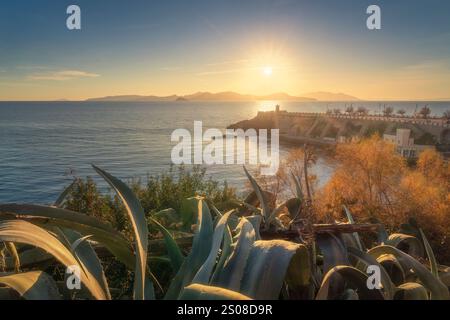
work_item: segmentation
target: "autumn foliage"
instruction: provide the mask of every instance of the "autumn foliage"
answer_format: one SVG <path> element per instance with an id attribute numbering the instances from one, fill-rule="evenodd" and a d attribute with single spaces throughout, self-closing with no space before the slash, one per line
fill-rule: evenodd
<path id="1" fill-rule="evenodd" d="M 342 209 L 345 204 L 361 223 L 375 218 L 393 230 L 397 229 L 410 218 L 415 218 L 429 236 L 434 248 L 443 263 L 450 261 L 450 166 L 439 153 L 431 149 L 421 153 L 415 166 L 408 166 L 405 159 L 398 155 L 393 144 L 385 141 L 376 135 L 368 139 L 338 146 L 336 152 L 336 156 L 338 165 L 334 174 L 325 187 L 317 192 L 315 196 L 315 204 L 322 220 L 332 221 L 342 219 Z"/>

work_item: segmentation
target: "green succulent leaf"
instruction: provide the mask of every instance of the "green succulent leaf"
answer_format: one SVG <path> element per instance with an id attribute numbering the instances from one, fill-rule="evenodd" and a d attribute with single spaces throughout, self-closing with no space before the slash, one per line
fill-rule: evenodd
<path id="1" fill-rule="evenodd" d="M 390 254 L 383 254 L 375 259 L 385 269 L 394 285 L 399 285 L 405 282 L 406 277 L 406 273 L 402 265 L 399 261 L 394 255 Z"/>
<path id="2" fill-rule="evenodd" d="M 302 201 L 304 200 L 304 195 L 302 189 L 301 183 L 297 176 L 292 173 L 291 171 L 291 175 L 295 184 L 296 190 L 296 197 Z"/>
<path id="3" fill-rule="evenodd" d="M 338 265 L 350 265 L 348 258 L 347 250 L 341 240 L 331 233 L 323 233 L 316 236 L 316 242 L 320 250 L 323 255 L 324 262 L 323 269 L 324 274 L 334 267 Z"/>
<path id="4" fill-rule="evenodd" d="M 248 178 L 251 183 L 252 187 L 254 190 L 260 203 L 260 204 L 262 211 L 262 216 L 266 219 L 270 218 L 269 217 L 270 212 L 267 203 L 266 199 L 265 199 L 263 191 L 257 182 L 253 177 L 248 171 L 244 165 L 244 171 Z"/>
<path id="5" fill-rule="evenodd" d="M 30 300 L 60 300 L 61 296 L 59 292 L 56 284 L 52 277 L 45 273 L 40 271 L 32 271 L 28 272 L 2 276 L 0 276 L 0 284 L 4 285 L 12 289 L 25 299 Z"/>
<path id="6" fill-rule="evenodd" d="M 403 266 L 403 269 L 408 270 L 412 269 L 420 280 L 424 287 L 428 289 L 431 293 L 431 299 L 442 300 L 446 300 L 450 298 L 448 288 L 437 278 L 424 266 L 418 261 L 411 256 L 404 252 L 392 246 L 383 245 L 372 248 L 368 252 L 369 254 L 376 258 L 384 254 L 390 254 L 396 257 L 400 262 Z"/>
<path id="7" fill-rule="evenodd" d="M 107 224 L 94 217 L 72 211 L 59 208 L 39 205 L 25 204 L 0 204 L 0 213 L 7 218 L 11 215 L 16 218 L 19 218 L 48 229 L 55 227 L 66 228 L 79 232 L 82 236 L 92 235 L 92 240 L 102 243 L 117 259 L 131 269 L 135 269 L 135 260 L 132 248 L 125 237 L 120 233 Z"/>
<path id="8" fill-rule="evenodd" d="M 214 231 L 211 249 L 209 254 L 207 258 L 203 264 L 199 269 L 192 281 L 193 283 L 204 284 L 209 284 L 210 280 L 219 252 L 222 241 L 223 243 L 224 233 L 228 219 L 235 210 L 231 210 L 223 215 L 219 220 L 216 226 Z"/>
<path id="9" fill-rule="evenodd" d="M 350 266 L 336 266 L 329 270 L 324 277 L 323 281 L 318 293 L 317 292 L 316 300 L 328 300 L 329 298 L 330 285 L 335 277 L 338 275 L 345 281 L 350 288 L 357 290 L 359 298 L 362 300 L 384 300 L 383 295 L 380 290 L 372 289 L 374 290 L 369 289 L 367 285 L 368 276 L 366 274 L 355 268 Z"/>
<path id="10" fill-rule="evenodd" d="M 90 238 L 90 235 L 82 237 L 78 232 L 68 229 L 61 229 L 61 231 L 68 242 L 71 251 L 80 263 L 80 265 L 89 270 L 96 280 L 101 286 L 108 298 L 111 299 L 111 297 L 108 284 L 101 262 L 96 253 L 88 241 L 86 240 Z"/>
<path id="11" fill-rule="evenodd" d="M 269 225 L 276 219 L 278 214 L 286 207 L 287 203 L 287 201 L 285 201 L 273 210 L 270 214 L 268 218 L 266 223 Z"/>
<path id="12" fill-rule="evenodd" d="M 108 293 L 103 290 L 102 286 L 88 268 L 84 265 L 80 265 L 79 262 L 69 249 L 54 236 L 45 230 L 28 222 L 20 220 L 11 220 L 9 221 L 0 221 L 0 240 L 20 243 L 32 245 L 40 248 L 51 254 L 60 262 L 67 267 L 72 266 L 80 266 L 80 271 L 81 281 L 96 299 L 108 299 Z"/>
<path id="13" fill-rule="evenodd" d="M 151 283 L 146 281 L 147 264 L 148 236 L 148 227 L 144 211 L 139 201 L 134 194 L 126 184 L 103 170 L 93 165 L 93 167 L 96 171 L 116 192 L 122 201 L 125 207 L 133 228 L 135 239 L 136 254 L 135 277 L 133 295 L 136 300 L 143 300 L 147 296 L 146 292 L 150 292 L 150 296 L 152 296 L 151 292 L 153 289 L 146 290 L 146 284 L 152 286 Z"/>
<path id="14" fill-rule="evenodd" d="M 176 241 L 168 230 L 161 224 L 155 219 L 149 218 L 150 222 L 154 224 L 158 230 L 162 233 L 165 243 L 172 268 L 172 269 L 176 274 L 184 261 L 184 257 Z"/>
<path id="15" fill-rule="evenodd" d="M 242 217 L 235 231 L 236 235 L 232 247 L 232 252 L 227 260 L 221 273 L 218 274 L 217 278 L 212 284 L 232 290 L 239 291 L 242 279 L 250 252 L 255 241 L 255 231 L 252 224 L 244 217 Z"/>
<path id="16" fill-rule="evenodd" d="M 411 255 L 415 256 L 420 257 L 424 256 L 423 248 L 422 244 L 419 239 L 414 236 L 409 235 L 400 233 L 395 233 L 390 235 L 388 239 L 385 243 L 386 245 L 395 247 Z"/>
<path id="17" fill-rule="evenodd" d="M 252 225 L 254 229 L 255 235 L 255 240 L 261 240 L 260 229 L 260 228 L 262 221 L 262 216 L 258 215 L 251 215 L 253 216 L 249 216 L 245 217 Z"/>
<path id="18" fill-rule="evenodd" d="M 354 248 L 349 247 L 348 250 L 349 255 L 355 257 L 359 262 L 356 267 L 362 272 L 366 272 L 368 265 L 375 265 L 380 268 L 381 278 L 381 282 L 386 300 L 392 300 L 394 295 L 395 290 L 395 286 L 392 282 L 389 275 L 382 265 L 373 257 L 367 253 Z M 364 265 L 364 267 L 360 265 Z"/>
<path id="19" fill-rule="evenodd" d="M 279 295 L 289 267 L 296 254 L 302 255 L 302 251 L 307 249 L 303 245 L 283 240 L 272 240 L 268 241 L 260 240 L 254 243 L 247 260 L 246 267 L 241 283 L 241 287 L 240 292 L 252 298 L 260 300 L 263 299 L 277 299 Z"/>
<path id="20" fill-rule="evenodd" d="M 186 287 L 183 291 L 180 297 L 181 300 L 250 300 L 252 299 L 238 292 L 233 291 L 218 287 L 204 285 L 198 284 L 193 284 Z"/>
<path id="21" fill-rule="evenodd" d="M 427 239 L 425 235 L 421 229 L 419 229 L 420 233 L 430 264 L 431 272 L 435 277 L 439 278 L 438 267 L 438 265 L 432 248 Z"/>
<path id="22" fill-rule="evenodd" d="M 224 266 L 226 262 L 230 256 L 233 250 L 232 246 L 233 242 L 233 237 L 228 223 L 227 225 L 224 232 L 224 238 L 221 252 L 219 260 L 215 268 L 211 281 L 212 284 L 216 283 L 218 278 L 223 272 Z"/>
<path id="23" fill-rule="evenodd" d="M 165 296 L 165 299 L 173 300 L 178 299 L 181 292 L 184 287 L 190 284 L 195 275 L 208 257 L 211 250 L 213 235 L 213 223 L 210 211 L 205 201 L 201 197 L 196 197 L 198 214 L 197 221 L 197 230 L 194 237 L 191 252 L 186 258 L 172 281 L 168 290 Z"/>
<path id="24" fill-rule="evenodd" d="M 361 240 L 358 233 L 357 232 L 353 232 L 355 233 L 352 233 L 353 237 L 354 237 L 359 249 L 359 250 L 363 251 L 364 250 L 362 244 Z M 349 224 L 354 224 L 355 222 L 353 218 L 353 216 L 347 207 L 344 204 L 344 210 L 346 214 Z"/>
<path id="25" fill-rule="evenodd" d="M 409 282 L 403 284 L 398 287 L 397 288 L 394 299 L 397 300 L 427 300 L 429 299 L 427 290 L 425 287 L 418 283 L 413 282 L 413 283 Z"/>

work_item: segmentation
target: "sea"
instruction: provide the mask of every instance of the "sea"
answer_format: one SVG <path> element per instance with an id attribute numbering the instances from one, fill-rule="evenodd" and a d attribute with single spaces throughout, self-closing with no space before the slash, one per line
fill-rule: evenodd
<path id="1" fill-rule="evenodd" d="M 374 113 L 381 112 L 385 106 L 391 106 L 397 109 L 403 109 L 410 115 L 425 105 L 429 105 L 433 115 L 437 116 L 450 109 L 450 102 L 382 102 L 279 102 L 275 101 L 245 102 L 191 102 L 185 101 L 169 102 L 0 102 L 0 203 L 27 203 L 52 204 L 63 189 L 76 177 L 95 177 L 102 188 L 102 183 L 93 170 L 91 164 L 99 166 L 119 178 L 126 180 L 160 174 L 171 167 L 171 150 L 177 143 L 171 141 L 171 134 L 176 129 L 186 129 L 192 132 L 195 121 L 202 121 L 204 130 L 208 128 L 215 128 L 223 130 L 230 124 L 256 116 L 257 112 L 273 110 L 278 103 L 282 110 L 301 112 L 324 112 L 328 109 L 343 109 L 351 104 L 356 108 L 363 105 Z M 215 179 L 227 182 L 238 189 L 244 189 L 246 179 L 242 165 L 206 165 L 207 175 Z M 318 178 L 319 186 L 324 185 L 333 173 L 335 164 L 324 156 L 320 156 L 312 171 Z M 293 146 L 282 145 L 280 154 L 283 159 Z"/>

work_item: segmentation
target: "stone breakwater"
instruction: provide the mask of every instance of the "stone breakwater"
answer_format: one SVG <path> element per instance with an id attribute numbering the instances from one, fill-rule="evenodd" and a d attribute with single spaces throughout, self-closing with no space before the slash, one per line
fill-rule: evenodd
<path id="1" fill-rule="evenodd" d="M 280 140 L 296 143 L 308 143 L 322 145 L 331 145 L 357 138 L 367 137 L 376 133 L 383 137 L 391 137 L 396 135 L 399 129 L 407 129 L 410 133 L 410 137 L 415 145 L 433 146 L 443 153 L 450 153 L 450 123 L 444 118 L 432 118 L 428 119 L 407 117 L 390 117 L 366 115 L 366 116 L 339 114 L 311 113 L 298 113 L 276 110 L 277 111 L 258 112 L 257 116 L 251 119 L 238 122 L 228 127 L 235 129 L 280 129 Z"/>

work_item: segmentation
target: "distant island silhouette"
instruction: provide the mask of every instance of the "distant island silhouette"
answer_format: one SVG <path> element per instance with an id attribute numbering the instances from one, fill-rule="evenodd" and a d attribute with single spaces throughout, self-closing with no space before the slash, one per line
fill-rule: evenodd
<path id="1" fill-rule="evenodd" d="M 265 95 L 258 95 L 242 94 L 230 91 L 213 93 L 209 92 L 199 92 L 188 95 L 172 95 L 168 96 L 144 95 L 123 95 L 100 97 L 87 99 L 86 101 L 117 101 L 130 102 L 163 101 L 176 101 L 180 102 L 187 101 L 256 101 L 267 100 L 290 101 L 358 101 L 359 99 L 353 96 L 341 93 L 319 92 L 313 92 L 304 94 L 300 96 L 293 96 L 282 92 Z"/>

